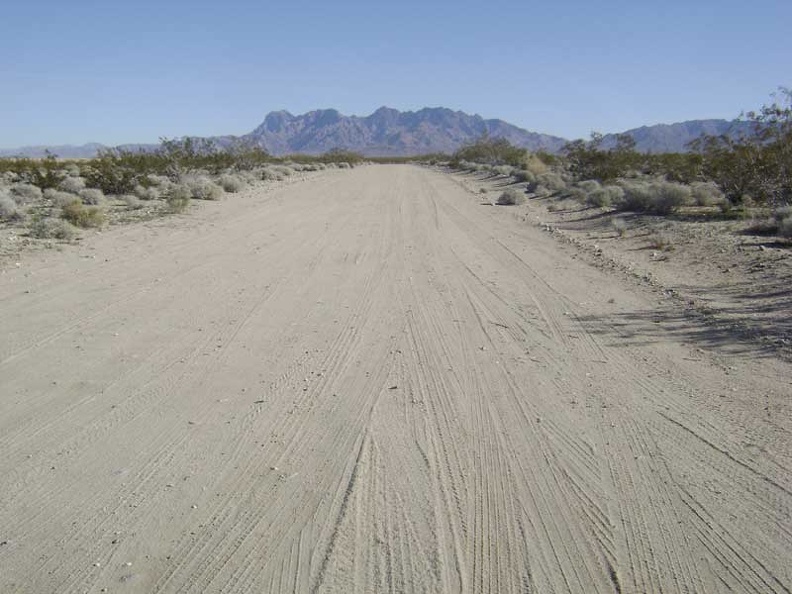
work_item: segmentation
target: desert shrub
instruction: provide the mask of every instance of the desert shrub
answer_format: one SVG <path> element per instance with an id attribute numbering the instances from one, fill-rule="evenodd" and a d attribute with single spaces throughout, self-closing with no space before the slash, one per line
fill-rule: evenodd
<path id="1" fill-rule="evenodd" d="M 192 194 L 190 187 L 182 184 L 175 184 L 168 189 L 165 195 L 166 203 L 169 211 L 176 213 L 185 211 L 189 205 Z"/>
<path id="2" fill-rule="evenodd" d="M 608 192 L 603 188 L 599 188 L 589 193 L 586 198 L 587 203 L 593 206 L 598 207 L 607 207 L 611 206 L 612 202 L 611 198 Z"/>
<path id="3" fill-rule="evenodd" d="M 78 227 L 84 228 L 101 227 L 105 221 L 105 213 L 99 206 L 85 206 L 79 199 L 75 199 L 74 201 L 63 206 L 61 217 L 70 223 Z"/>
<path id="4" fill-rule="evenodd" d="M 601 186 L 599 182 L 595 180 L 583 180 L 585 181 L 580 181 L 575 185 L 588 194 L 597 190 L 601 189 Z"/>
<path id="5" fill-rule="evenodd" d="M 201 177 L 187 179 L 185 183 L 191 191 L 192 198 L 203 200 L 219 200 L 222 196 L 224 192 L 222 188 L 207 178 Z"/>
<path id="6" fill-rule="evenodd" d="M 547 189 L 547 191 L 554 193 L 566 189 L 566 183 L 558 173 L 549 171 L 536 176 L 536 181 L 537 185 L 540 185 Z"/>
<path id="7" fill-rule="evenodd" d="M 492 168 L 493 172 L 499 175 L 506 176 L 511 176 L 515 169 L 513 166 L 505 165 L 500 165 Z"/>
<path id="8" fill-rule="evenodd" d="M 777 234 L 782 237 L 789 239 L 792 239 L 792 205 L 787 205 L 775 209 L 773 212 L 773 217 Z"/>
<path id="9" fill-rule="evenodd" d="M 0 174 L 0 185 L 11 185 L 16 182 L 20 181 L 20 177 L 18 173 L 14 171 L 5 171 Z"/>
<path id="10" fill-rule="evenodd" d="M 211 180 L 199 180 L 189 184 L 188 184 L 192 193 L 192 197 L 198 200 L 219 200 L 223 195 L 223 189 Z"/>
<path id="11" fill-rule="evenodd" d="M 104 201 L 104 195 L 102 191 L 96 188 L 85 188 L 79 192 L 79 196 L 84 204 L 91 205 L 101 205 Z"/>
<path id="12" fill-rule="evenodd" d="M 353 167 L 347 162 L 341 162 L 339 163 L 338 164 L 338 168 L 343 169 L 350 169 Z"/>
<path id="13" fill-rule="evenodd" d="M 237 175 L 225 174 L 219 178 L 219 183 L 223 190 L 230 193 L 234 193 L 238 192 L 244 188 L 245 183 L 241 177 Z"/>
<path id="14" fill-rule="evenodd" d="M 126 194 L 119 197 L 119 199 L 125 204 L 128 209 L 133 210 L 140 209 L 143 205 L 138 197 L 134 195 L 130 194 Z"/>
<path id="15" fill-rule="evenodd" d="M 520 191 L 514 188 L 509 188 L 502 193 L 497 200 L 497 204 L 502 205 L 517 205 L 522 204 L 525 200 L 525 195 Z"/>
<path id="16" fill-rule="evenodd" d="M 22 211 L 14 200 L 7 194 L 0 194 L 0 220 L 5 221 L 17 221 L 22 219 L 24 215 Z"/>
<path id="17" fill-rule="evenodd" d="M 694 182 L 691 186 L 691 195 L 693 200 L 697 206 L 712 206 L 720 203 L 724 201 L 725 197 L 723 193 L 714 182 Z"/>
<path id="18" fill-rule="evenodd" d="M 626 232 L 627 228 L 627 222 L 622 218 L 618 217 L 611 220 L 611 225 L 614 230 L 619 237 L 623 237 Z"/>
<path id="19" fill-rule="evenodd" d="M 51 201 L 54 206 L 61 207 L 76 200 L 76 195 L 51 188 L 46 189 L 44 192 L 44 198 Z"/>
<path id="20" fill-rule="evenodd" d="M 539 175 L 548 171 L 548 166 L 542 159 L 541 155 L 533 153 L 527 153 L 520 164 L 521 168 L 528 171 L 534 175 L 534 176 Z"/>
<path id="21" fill-rule="evenodd" d="M 148 187 L 138 184 L 133 189 L 132 194 L 137 198 L 141 200 L 147 200 L 145 201 L 155 200 L 160 197 L 160 186 L 155 186 L 153 185 Z"/>
<path id="22" fill-rule="evenodd" d="M 30 227 L 30 235 L 37 238 L 44 239 L 51 239 L 70 240 L 74 238 L 77 233 L 75 228 L 66 220 L 48 217 L 34 220 Z"/>
<path id="23" fill-rule="evenodd" d="M 691 195 L 690 188 L 684 185 L 665 181 L 646 182 L 638 181 L 623 182 L 622 188 L 625 193 L 619 205 L 619 209 L 640 212 L 648 212 L 656 214 L 665 215 L 672 213 L 679 207 L 687 203 Z"/>
<path id="24" fill-rule="evenodd" d="M 11 186 L 10 191 L 17 204 L 25 204 L 42 199 L 43 194 L 41 189 L 34 185 L 26 183 L 18 183 Z"/>
<path id="25" fill-rule="evenodd" d="M 79 165 L 76 163 L 71 162 L 63 165 L 63 170 L 66 175 L 70 177 L 80 177 L 81 173 Z"/>
<path id="26" fill-rule="evenodd" d="M 535 174 L 528 170 L 524 169 L 513 169 L 512 176 L 519 182 L 525 182 L 530 183 L 535 182 L 536 178 Z"/>
<path id="27" fill-rule="evenodd" d="M 624 190 L 618 186 L 608 185 L 596 189 L 589 193 L 586 200 L 588 204 L 598 207 L 609 207 L 615 203 L 620 203 L 624 195 Z"/>
<path id="28" fill-rule="evenodd" d="M 462 161 L 484 163 L 491 165 L 503 165 L 522 166 L 527 154 L 526 150 L 512 145 L 508 140 L 501 138 L 492 138 L 484 135 L 467 144 L 455 152 L 451 160 L 451 166 L 457 168 Z"/>
<path id="29" fill-rule="evenodd" d="M 59 189 L 65 192 L 68 192 L 73 194 L 77 194 L 87 186 L 84 179 L 80 177 L 74 177 L 70 176 L 65 178 L 59 183 L 58 188 Z"/>
<path id="30" fill-rule="evenodd" d="M 285 175 L 273 166 L 269 166 L 262 169 L 261 175 L 261 179 L 265 181 L 280 181 L 284 179 Z M 335 167 L 335 164 L 332 165 Z"/>

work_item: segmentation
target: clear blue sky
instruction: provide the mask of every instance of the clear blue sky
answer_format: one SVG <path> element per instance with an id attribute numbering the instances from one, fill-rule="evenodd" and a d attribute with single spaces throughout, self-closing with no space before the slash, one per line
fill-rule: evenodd
<path id="1" fill-rule="evenodd" d="M 240 134 L 251 131 L 271 110 L 286 109 L 295 114 L 330 106 L 348 115 L 366 115 L 383 105 L 403 110 L 440 105 L 505 120 L 528 129 L 572 138 L 588 136 L 591 131 L 615 132 L 647 124 L 713 117 L 731 118 L 766 103 L 777 86 L 792 86 L 792 0 L 578 1 L 403 1 L 386 3 L 340 0 L 335 2 L 218 0 L 32 1 L 4 3 L 0 25 L 0 148 L 37 144 L 155 142 L 162 136 Z"/>

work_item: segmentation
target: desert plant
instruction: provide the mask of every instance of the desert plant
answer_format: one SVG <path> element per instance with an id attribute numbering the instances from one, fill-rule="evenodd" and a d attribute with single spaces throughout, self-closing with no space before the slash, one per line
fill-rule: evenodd
<path id="1" fill-rule="evenodd" d="M 24 214 L 15 201 L 7 194 L 0 194 L 0 220 L 9 222 L 21 220 L 24 216 Z"/>
<path id="2" fill-rule="evenodd" d="M 611 220 L 611 225 L 614 230 L 619 237 L 623 237 L 625 235 L 627 228 L 627 223 L 623 218 L 617 217 Z"/>
<path id="3" fill-rule="evenodd" d="M 219 183 L 223 190 L 230 193 L 234 193 L 238 192 L 244 188 L 245 184 L 241 177 L 237 175 L 225 174 L 219 178 Z"/>
<path id="4" fill-rule="evenodd" d="M 59 183 L 58 188 L 59 189 L 65 192 L 68 192 L 73 194 L 77 194 L 87 186 L 84 179 L 80 177 L 69 176 L 65 178 Z"/>
<path id="5" fill-rule="evenodd" d="M 104 195 L 102 191 L 96 188 L 85 188 L 79 192 L 79 196 L 83 203 L 89 205 L 101 205 L 104 201 Z"/>
<path id="6" fill-rule="evenodd" d="M 775 224 L 776 233 L 781 237 L 788 239 L 792 239 L 792 205 L 787 205 L 775 209 L 773 212 L 773 217 Z"/>
<path id="7" fill-rule="evenodd" d="M 181 184 L 176 184 L 169 187 L 165 195 L 166 203 L 169 211 L 175 213 L 183 212 L 188 208 L 192 195 L 192 191 L 188 186 Z"/>
<path id="8" fill-rule="evenodd" d="M 76 200 L 76 195 L 51 188 L 49 188 L 44 191 L 44 198 L 52 202 L 54 206 L 61 207 Z"/>
<path id="9" fill-rule="evenodd" d="M 51 239 L 70 240 L 74 238 L 77 233 L 75 228 L 66 220 L 48 217 L 46 218 L 38 218 L 34 220 L 30 227 L 30 235 L 40 239 Z"/>
<path id="10" fill-rule="evenodd" d="M 622 184 L 624 195 L 618 207 L 623 210 L 638 212 L 646 212 L 663 215 L 671 214 L 679 207 L 687 203 L 691 196 L 690 187 L 680 184 L 663 181 L 657 181 L 648 183 L 640 181 L 629 181 Z"/>
<path id="11" fill-rule="evenodd" d="M 597 207 L 609 207 L 613 203 L 610 195 L 605 188 L 599 188 L 587 194 L 586 200 L 589 205 Z"/>
<path id="12" fill-rule="evenodd" d="M 536 176 L 536 180 L 537 186 L 542 186 L 550 192 L 558 192 L 565 189 L 567 185 L 559 173 L 549 171 Z"/>
<path id="13" fill-rule="evenodd" d="M 691 186 L 691 195 L 693 200 L 697 206 L 713 206 L 723 202 L 725 198 L 723 193 L 714 182 L 694 182 Z"/>
<path id="14" fill-rule="evenodd" d="M 155 200 L 160 197 L 160 190 L 158 185 L 153 185 L 146 187 L 138 183 L 133 189 L 133 195 L 137 198 L 141 200 L 147 200 L 145 201 Z"/>
<path id="15" fill-rule="evenodd" d="M 182 181 L 190 189 L 192 198 L 203 200 L 219 200 L 222 196 L 224 192 L 222 188 L 207 178 L 199 175 L 200 176 L 185 176 Z"/>
<path id="16" fill-rule="evenodd" d="M 61 217 L 70 223 L 78 227 L 84 228 L 101 227 L 105 221 L 105 213 L 99 206 L 85 206 L 79 199 L 75 199 L 74 201 L 63 206 Z"/>
<path id="17" fill-rule="evenodd" d="M 10 191 L 17 204 L 27 204 L 42 199 L 43 194 L 41 189 L 34 185 L 26 183 L 18 183 L 11 186 Z"/>
<path id="18" fill-rule="evenodd" d="M 509 188 L 502 193 L 497 200 L 497 204 L 502 205 L 517 205 L 522 204 L 525 200 L 525 195 L 520 191 L 514 188 Z"/>
<path id="19" fill-rule="evenodd" d="M 512 176 L 519 182 L 524 182 L 531 183 L 535 181 L 536 177 L 534 173 L 526 169 L 513 169 Z"/>
<path id="20" fill-rule="evenodd" d="M 134 195 L 130 194 L 127 194 L 119 197 L 119 199 L 125 204 L 128 209 L 133 210 L 140 209 L 143 205 L 138 197 Z"/>

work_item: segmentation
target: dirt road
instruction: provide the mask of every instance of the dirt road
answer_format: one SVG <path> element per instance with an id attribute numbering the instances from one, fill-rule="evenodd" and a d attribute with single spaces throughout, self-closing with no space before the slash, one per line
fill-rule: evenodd
<path id="1" fill-rule="evenodd" d="M 450 176 L 409 166 L 374 166 L 327 173 L 276 191 L 242 194 L 221 204 L 203 202 L 198 213 L 112 230 L 64 251 L 33 254 L 0 276 L 0 592 L 572 592 L 789 592 L 792 587 L 792 376 L 789 365 L 774 359 L 700 349 L 694 334 L 667 325 L 660 297 L 579 261 L 573 251 L 501 207 L 484 206 Z"/>

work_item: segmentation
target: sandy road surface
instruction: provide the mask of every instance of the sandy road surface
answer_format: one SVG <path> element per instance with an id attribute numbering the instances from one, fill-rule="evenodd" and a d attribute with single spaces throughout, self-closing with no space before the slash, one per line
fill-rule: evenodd
<path id="1" fill-rule="evenodd" d="M 792 457 L 789 365 L 772 359 L 717 355 L 662 329 L 662 317 L 621 323 L 633 312 L 662 308 L 656 297 L 579 261 L 572 250 L 513 217 L 509 209 L 483 206 L 449 176 L 412 167 L 390 166 L 333 172 L 272 192 L 238 196 L 188 216 L 113 230 L 60 253 L 36 254 L 0 275 L 0 592 L 382 592 L 789 592 L 792 587 Z"/>

